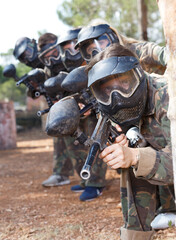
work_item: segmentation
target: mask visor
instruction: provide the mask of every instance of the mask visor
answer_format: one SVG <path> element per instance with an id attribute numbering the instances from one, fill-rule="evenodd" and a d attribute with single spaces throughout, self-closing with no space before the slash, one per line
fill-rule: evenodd
<path id="1" fill-rule="evenodd" d="M 81 45 L 83 46 L 80 47 L 80 51 L 83 57 L 86 61 L 90 61 L 97 53 L 103 50 L 112 43 L 111 42 L 111 41 L 108 35 L 106 34 L 104 34 L 99 37 L 95 39 L 91 39 L 85 42 L 87 43 Z"/>
<path id="2" fill-rule="evenodd" d="M 126 72 L 108 76 L 100 80 L 95 82 L 91 87 L 91 92 L 92 90 L 93 94 L 98 101 L 105 105 L 107 105 L 111 104 L 111 96 L 113 92 L 117 92 L 118 93 L 122 96 L 126 98 L 128 98 L 133 95 L 133 94 L 140 83 L 139 77 L 138 76 L 133 69 L 131 70 Z"/>
<path id="3" fill-rule="evenodd" d="M 52 60 L 56 61 L 59 60 L 60 56 L 60 52 L 58 44 L 53 46 L 52 46 L 44 51 L 40 54 L 39 55 L 39 59 L 44 65 L 49 67 L 50 66 L 52 65 Z"/>
<path id="4" fill-rule="evenodd" d="M 74 40 L 68 41 L 60 44 L 60 51 L 61 57 L 65 57 L 66 56 L 66 52 L 67 52 L 71 53 L 69 54 L 73 56 L 75 55 L 80 51 L 75 49 L 75 45 L 77 41 L 75 38 Z"/>
<path id="5" fill-rule="evenodd" d="M 26 64 L 27 63 L 33 58 L 35 47 L 34 49 L 34 44 L 30 43 L 31 44 L 27 44 L 25 51 L 19 56 L 19 60 L 24 63 Z"/>

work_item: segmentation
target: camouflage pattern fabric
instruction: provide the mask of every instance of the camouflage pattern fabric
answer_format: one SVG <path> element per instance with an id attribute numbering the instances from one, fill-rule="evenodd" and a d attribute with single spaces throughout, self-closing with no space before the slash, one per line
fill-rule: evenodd
<path id="1" fill-rule="evenodd" d="M 161 81 L 160 76 L 158 82 L 154 81 L 152 77 L 148 77 L 148 98 L 146 110 L 141 122 L 141 132 L 149 144 L 149 148 L 153 148 L 156 152 L 156 158 L 154 166 L 150 173 L 146 176 L 136 177 L 135 172 L 133 168 L 126 169 L 122 169 L 121 180 L 121 198 L 124 221 L 126 229 L 140 231 L 150 231 L 151 229 L 150 224 L 157 212 L 176 211 L 176 207 L 174 203 L 173 178 L 172 158 L 170 132 L 170 122 L 167 117 L 168 101 L 169 101 L 166 81 L 164 84 L 164 77 Z"/>
<path id="2" fill-rule="evenodd" d="M 164 74 L 164 73 L 166 69 L 167 59 L 166 52 L 166 48 L 158 45 L 156 43 L 139 40 L 138 40 L 131 38 L 125 36 L 116 31 L 115 31 L 119 39 L 121 45 L 122 45 L 128 48 L 137 55 L 140 61 L 142 67 L 146 72 L 151 73 Z"/>
<path id="3" fill-rule="evenodd" d="M 55 174 L 67 176 L 67 177 L 72 176 L 74 175 L 74 171 L 72 162 L 67 150 L 65 142 L 67 139 L 67 137 L 62 137 L 64 138 L 57 137 L 59 138 L 54 138 L 53 143 L 54 141 L 54 146 L 53 163 L 53 173 Z"/>
<path id="4" fill-rule="evenodd" d="M 164 73 L 166 69 L 166 60 L 165 47 L 161 47 L 156 44 L 151 42 L 146 42 L 142 43 L 138 42 L 140 43 L 131 44 L 129 47 L 129 48 L 131 51 L 136 53 L 140 61 L 142 67 L 146 72 L 151 73 L 164 74 Z"/>

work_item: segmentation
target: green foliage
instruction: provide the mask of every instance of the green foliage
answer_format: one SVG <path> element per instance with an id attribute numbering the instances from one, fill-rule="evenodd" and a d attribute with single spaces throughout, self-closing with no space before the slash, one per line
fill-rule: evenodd
<path id="1" fill-rule="evenodd" d="M 83 0 L 79 0 L 67 1 L 68 0 L 64 1 L 60 8 L 57 12 L 60 19 L 65 23 L 69 25 L 74 26 L 87 25 L 87 24 L 92 18 L 96 18 L 99 17 L 98 12 L 99 14 L 99 9 L 100 9 L 98 1 Z"/>
<path id="2" fill-rule="evenodd" d="M 65 0 L 59 7 L 57 12 L 59 17 L 64 23 L 69 25 L 73 27 L 84 26 L 88 25 L 92 19 L 99 18 L 103 19 L 108 22 L 111 26 L 116 28 L 120 32 L 125 35 L 129 37 L 138 38 L 138 31 L 137 27 L 138 23 L 137 4 L 137 0 L 111 0 L 109 3 L 109 0 Z M 151 0 L 147 0 L 146 2 L 148 9 L 148 17 L 149 37 L 149 41 L 155 41 L 159 39 L 163 42 L 162 25 L 158 23 L 158 19 L 160 19 L 158 7 L 156 1 Z M 152 31 L 156 29 L 156 30 L 154 35 Z"/>
<path id="3" fill-rule="evenodd" d="M 171 221 L 172 220 L 168 221 L 168 227 L 171 228 L 173 226 L 173 222 Z"/>
<path id="4" fill-rule="evenodd" d="M 46 29 L 42 30 L 41 30 L 37 32 L 39 37 L 38 38 L 42 35 L 48 32 L 47 31 Z"/>
<path id="5" fill-rule="evenodd" d="M 9 49 L 7 53 L 1 53 L 1 55 L 2 57 L 11 56 L 13 55 L 13 49 Z"/>
<path id="6" fill-rule="evenodd" d="M 7 79 L 5 79 L 7 78 L 3 76 L 3 68 L 4 67 L 0 66 L 0 84 L 4 83 Z"/>
<path id="7" fill-rule="evenodd" d="M 17 88 L 14 80 L 12 79 L 10 79 L 5 82 L 1 84 L 0 85 L 0 99 L 2 100 L 6 99 L 14 101 L 19 101 L 20 103 L 24 103 L 24 98 L 25 90 L 24 86 L 19 86 L 21 87 Z"/>
<path id="8" fill-rule="evenodd" d="M 22 77 L 23 75 L 27 73 L 31 70 L 32 70 L 32 68 L 27 66 L 28 65 L 22 64 L 24 63 L 19 62 L 16 67 L 16 72 L 18 77 Z"/>

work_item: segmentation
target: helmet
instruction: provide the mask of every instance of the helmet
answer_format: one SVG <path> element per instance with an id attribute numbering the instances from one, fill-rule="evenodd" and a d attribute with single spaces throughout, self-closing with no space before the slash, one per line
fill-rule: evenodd
<path id="1" fill-rule="evenodd" d="M 54 71 L 54 75 L 57 75 L 60 71 L 64 71 L 65 69 L 65 68 L 61 60 L 60 53 L 59 44 L 58 46 L 57 39 L 55 42 L 49 43 L 42 47 L 42 48 L 39 54 L 39 58 L 42 63 L 51 70 L 52 74 Z"/>
<path id="2" fill-rule="evenodd" d="M 78 35 L 78 40 L 75 46 L 76 49 L 79 48 L 81 54 L 84 59 L 88 62 L 90 61 L 93 56 L 94 56 L 99 52 L 103 50 L 108 46 L 113 43 L 115 43 L 119 42 L 119 40 L 117 36 L 113 30 L 112 30 L 108 24 L 102 24 L 94 26 L 89 26 L 82 28 Z"/>
<path id="3" fill-rule="evenodd" d="M 43 63 L 42 65 L 40 61 L 39 62 L 38 56 L 36 40 L 35 39 L 31 39 L 27 37 L 23 37 L 19 39 L 18 39 L 15 45 L 15 47 L 13 53 L 13 54 L 17 60 L 18 59 L 21 62 L 29 66 L 34 68 L 39 67 L 43 67 Z"/>
<path id="4" fill-rule="evenodd" d="M 102 111 L 109 116 L 112 121 L 118 124 L 122 127 L 137 125 L 144 111 L 146 102 L 147 94 L 147 87 L 146 78 L 144 73 L 136 57 L 132 56 L 122 56 L 120 57 L 115 56 L 102 60 L 96 63 L 88 73 L 88 86 L 90 87 L 93 94 L 97 100 Z"/>
<path id="5" fill-rule="evenodd" d="M 58 41 L 60 48 L 61 59 L 62 59 L 64 65 L 69 72 L 73 70 L 75 68 L 81 66 L 84 60 L 83 59 L 79 51 L 80 50 L 75 49 L 75 45 L 77 41 L 77 37 L 79 32 L 80 32 L 81 28 L 76 28 L 78 29 L 73 29 L 68 31 L 63 35 L 60 37 Z"/>

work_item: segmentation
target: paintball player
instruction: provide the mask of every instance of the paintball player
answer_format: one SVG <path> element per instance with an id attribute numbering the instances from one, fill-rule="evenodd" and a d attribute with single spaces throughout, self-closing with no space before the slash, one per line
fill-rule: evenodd
<path id="1" fill-rule="evenodd" d="M 22 37 L 17 40 L 15 46 L 13 53 L 13 54 L 17 60 L 18 59 L 21 63 L 23 63 L 28 66 L 34 68 L 44 68 L 44 66 L 38 58 L 37 44 L 35 39 L 31 39 L 27 37 Z"/>
<path id="2" fill-rule="evenodd" d="M 100 154 L 100 158 L 109 166 L 113 169 L 121 168 L 121 197 L 124 225 L 121 229 L 121 239 L 126 240 L 137 239 L 152 239 L 154 231 L 151 227 L 151 223 L 155 216 L 159 212 L 175 211 L 173 180 L 173 174 L 170 130 L 170 122 L 167 117 L 168 101 L 168 96 L 167 75 L 150 75 L 143 71 L 136 55 L 127 48 L 118 44 L 113 44 L 94 57 L 87 67 L 88 75 L 88 85 L 98 102 L 102 112 L 108 116 L 111 121 L 119 125 L 123 130 L 137 125 L 148 144 L 147 147 L 135 148 L 130 148 L 120 135 L 113 144 L 106 147 Z M 161 194 L 163 184 L 164 186 L 165 194 Z M 162 196 L 164 204 L 160 201 Z"/>
<path id="3" fill-rule="evenodd" d="M 46 65 L 45 69 L 48 77 L 59 73 L 66 69 L 68 72 L 77 67 L 82 65 L 84 61 L 81 56 L 78 50 L 75 51 L 74 46 L 77 39 L 77 35 L 80 29 L 77 29 L 67 32 L 65 36 L 61 37 L 57 41 L 56 37 L 54 38 L 52 34 L 48 33 L 41 36 L 38 41 L 38 50 L 40 51 L 39 58 L 42 62 L 42 63 Z M 68 177 L 73 175 L 73 161 L 75 166 L 76 171 L 79 173 L 86 158 L 87 154 L 87 150 L 81 145 L 74 145 L 74 138 L 68 136 L 66 137 L 62 137 L 54 138 L 54 162 L 53 174 L 46 180 L 41 184 L 44 186 L 57 186 L 62 185 L 68 183 Z M 96 166 L 102 171 L 94 173 L 94 180 L 92 177 L 92 182 L 90 181 L 85 187 L 85 183 L 73 187 L 73 190 L 77 192 L 83 192 L 80 197 L 80 200 L 83 201 L 91 200 L 101 195 L 104 186 L 104 182 L 103 180 L 106 166 L 100 159 Z M 69 55 L 70 51 L 65 51 L 65 58 L 63 52 L 62 57 L 63 63 L 61 62 L 60 53 L 60 48 L 57 46 L 66 45 L 62 42 L 67 42 L 68 38 L 74 40 L 74 44 L 72 49 L 71 56 Z M 83 121 L 84 122 L 84 126 L 87 125 L 87 129 L 94 128 L 95 123 L 91 121 L 89 124 L 88 119 Z M 93 117 L 90 115 L 89 119 Z M 86 121 L 89 125 L 85 123 Z"/>
<path id="4" fill-rule="evenodd" d="M 20 61 L 22 63 L 34 69 L 36 68 L 40 68 L 43 69 L 44 67 L 44 66 L 39 59 L 38 56 L 37 44 L 35 39 L 31 39 L 27 37 L 21 37 L 16 41 L 15 46 L 13 52 L 14 57 Z M 27 92 L 27 96 L 28 96 L 34 99 L 36 98 L 31 90 L 28 87 Z M 30 82 L 30 84 L 35 88 L 33 89 L 37 89 L 38 87 L 36 83 L 37 82 Z"/>
<path id="5" fill-rule="evenodd" d="M 97 22 L 95 18 L 87 27 L 82 28 L 79 34 L 77 43 L 75 47 L 79 49 L 84 59 L 89 63 L 94 55 L 103 50 L 108 46 L 115 42 L 118 42 L 129 49 L 137 55 L 140 61 L 142 67 L 145 71 L 149 73 L 153 73 L 164 74 L 166 69 L 167 59 L 165 49 L 165 47 L 161 47 L 154 43 L 145 41 L 141 41 L 126 37 L 121 34 L 115 29 L 111 27 L 103 20 L 101 24 L 101 20 Z M 164 215 L 159 213 L 154 221 L 156 230 L 165 227 L 161 224 L 157 221 L 160 219 L 160 222 L 164 222 L 169 221 L 172 217 L 172 213 L 168 213 Z M 165 197 L 167 197 L 167 189 L 164 185 L 160 187 L 160 201 L 164 209 L 165 203 Z"/>
<path id="6" fill-rule="evenodd" d="M 83 192 L 80 196 L 80 200 L 83 201 L 92 200 L 97 197 L 101 195 L 103 190 L 105 186 L 105 176 L 107 167 L 101 159 L 97 158 L 93 167 L 92 172 L 91 178 L 87 181 L 82 180 L 80 185 L 76 185 L 71 187 L 72 192 Z M 60 37 L 58 41 L 60 48 L 60 52 L 62 61 L 64 65 L 68 72 L 70 72 L 74 69 L 78 67 L 82 66 L 86 64 L 85 60 L 82 57 L 79 51 L 74 48 L 77 41 L 77 37 L 79 32 L 80 32 L 81 28 L 77 28 L 68 31 Z M 97 120 L 94 111 L 91 111 L 88 115 L 81 119 L 80 123 L 83 130 L 87 135 L 91 135 L 95 127 Z M 88 147 L 81 145 L 76 146 L 78 152 L 78 148 L 83 152 L 84 150 L 84 159 L 80 158 L 80 153 L 71 160 L 76 160 L 76 164 L 73 163 L 78 174 L 80 176 L 80 171 L 86 158 L 88 151 Z M 73 137 L 71 141 L 74 141 Z M 69 144 L 68 147 L 69 149 Z"/>
<path id="7" fill-rule="evenodd" d="M 15 45 L 15 47 L 13 53 L 16 58 L 16 59 L 30 67 L 35 68 L 45 68 L 46 78 L 50 76 L 55 75 L 60 71 L 65 69 L 59 57 L 58 59 L 53 58 L 51 64 L 47 64 L 46 57 L 45 58 L 43 53 L 39 60 L 38 54 L 39 56 L 38 52 L 36 40 L 27 38 L 28 37 L 21 37 L 23 38 L 18 39 Z M 67 166 L 60 166 L 59 170 L 58 170 L 57 163 L 57 158 L 59 157 L 61 150 L 58 148 L 60 147 L 64 149 L 64 142 L 59 139 L 54 139 L 54 161 L 56 158 L 56 165 L 54 168 L 54 172 L 55 174 L 51 176 L 48 180 L 43 182 L 43 186 L 57 186 L 71 183 L 67 176 L 68 172 L 72 172 L 72 164 L 69 158 L 64 162 L 66 162 Z M 57 41 L 57 36 L 51 33 L 46 33 L 39 38 L 39 41 L 40 51 L 45 47 L 47 51 L 46 45 L 50 47 L 54 45 Z M 28 91 L 28 96 L 31 96 L 29 89 Z M 62 175 L 57 174 L 57 170 L 60 171 L 58 172 Z M 64 153 L 62 157 L 63 158 L 65 158 Z M 46 65 L 47 67 L 44 66 Z"/>
<path id="8" fill-rule="evenodd" d="M 65 143 L 65 137 L 61 138 L 59 137 L 53 139 L 54 145 L 54 151 L 53 158 L 54 164 L 53 169 L 53 173 L 49 178 L 42 182 L 43 187 L 60 186 L 71 183 L 70 182 L 69 177 L 73 175 L 73 167 L 69 152 L 69 148 L 68 150 Z M 39 37 L 38 42 L 39 59 L 45 66 L 44 70 L 46 75 L 46 79 L 57 75 L 61 72 L 66 70 L 61 60 L 59 47 L 57 42 L 58 38 L 55 34 L 51 33 L 46 33 L 42 35 Z"/>
<path id="9" fill-rule="evenodd" d="M 137 54 L 137 55 L 140 60 L 143 69 L 149 73 L 153 73 L 164 74 L 166 67 L 166 60 L 165 47 L 161 47 L 156 44 L 151 42 L 141 41 L 126 37 L 121 34 L 115 29 L 104 23 L 102 24 L 96 24 L 96 21 L 92 21 L 89 25 L 83 28 L 78 35 L 78 40 L 75 47 L 76 49 L 79 48 L 81 54 L 86 61 L 88 63 L 94 55 L 103 50 L 108 46 L 113 43 L 120 42 L 118 43 L 127 47 L 132 51 Z"/>

